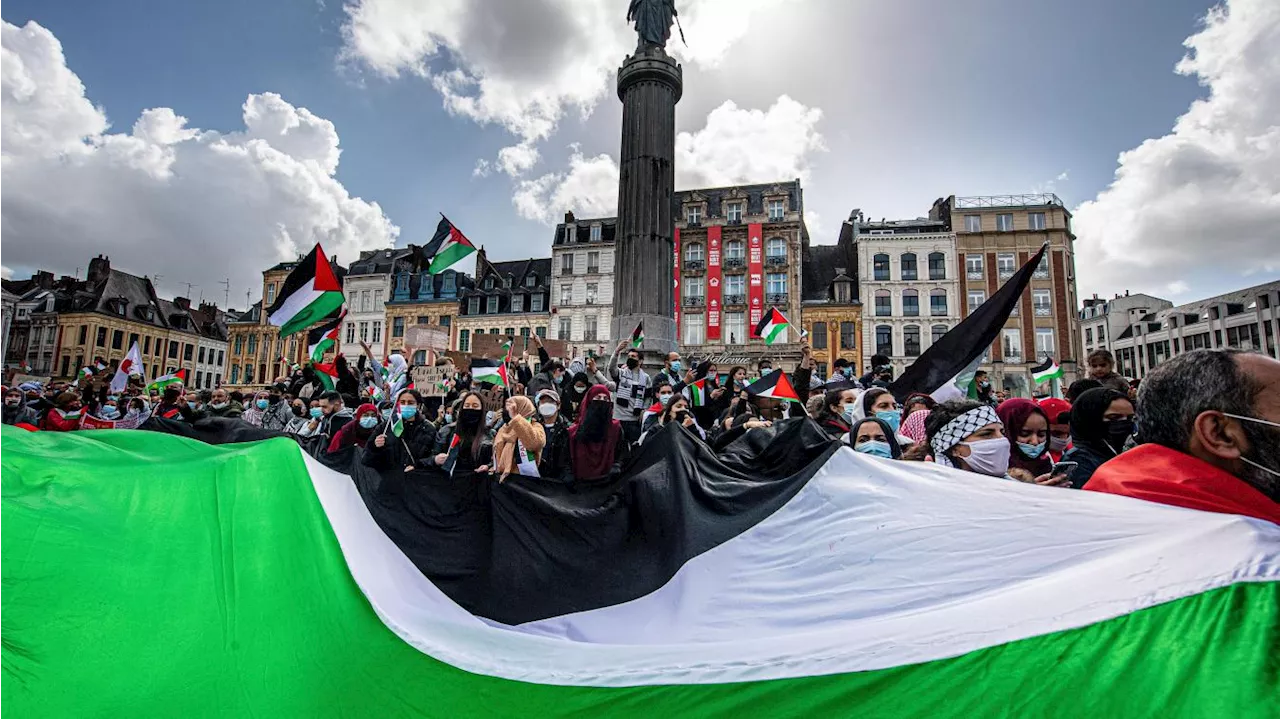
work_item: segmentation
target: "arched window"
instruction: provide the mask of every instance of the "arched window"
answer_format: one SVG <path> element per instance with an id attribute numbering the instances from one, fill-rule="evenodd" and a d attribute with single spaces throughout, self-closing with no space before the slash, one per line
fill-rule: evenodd
<path id="1" fill-rule="evenodd" d="M 928 255 L 929 280 L 946 280 L 946 267 L 945 254 L 942 252 L 933 252 Z"/>
<path id="2" fill-rule="evenodd" d="M 888 254 L 876 254 L 873 259 L 873 279 L 877 281 L 887 281 L 890 279 L 889 274 L 889 267 L 890 263 Z"/>
<path id="3" fill-rule="evenodd" d="M 936 324 L 931 327 L 931 345 L 938 342 L 949 330 L 947 325 Z"/>
<path id="4" fill-rule="evenodd" d="M 686 245 L 685 262 L 704 261 L 704 246 L 700 243 L 691 243 Z"/>
<path id="5" fill-rule="evenodd" d="M 887 325 L 878 325 L 875 331 L 876 353 L 891 356 L 893 355 L 892 328 Z"/>
<path id="6" fill-rule="evenodd" d="M 904 355 L 908 357 L 916 357 L 920 355 L 921 351 L 921 341 L 920 328 L 916 325 L 908 325 L 903 328 L 904 350 Z"/>
<path id="7" fill-rule="evenodd" d="M 785 258 L 786 254 L 786 242 L 784 239 L 775 237 L 768 240 L 766 250 L 768 257 L 780 257 Z"/>
<path id="8" fill-rule="evenodd" d="M 908 289 L 903 291 L 902 296 L 902 314 L 905 316 L 919 316 L 920 312 L 918 292 L 913 289 Z"/>
<path id="9" fill-rule="evenodd" d="M 901 279 L 905 281 L 918 280 L 917 258 L 914 253 L 903 253 L 900 258 L 901 267 L 900 265 Z"/>
<path id="10" fill-rule="evenodd" d="M 875 293 L 875 316 L 882 317 L 892 316 L 892 300 L 891 293 L 886 290 L 877 290 Z"/>
<path id="11" fill-rule="evenodd" d="M 931 316 L 946 316 L 948 313 L 947 293 L 945 289 L 938 288 L 930 291 L 930 312 Z"/>

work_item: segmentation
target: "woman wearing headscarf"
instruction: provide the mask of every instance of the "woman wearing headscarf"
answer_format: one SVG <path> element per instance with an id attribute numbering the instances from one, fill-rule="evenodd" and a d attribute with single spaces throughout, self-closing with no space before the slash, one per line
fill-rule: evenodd
<path id="1" fill-rule="evenodd" d="M 327 449 L 328 453 L 336 453 L 353 446 L 364 446 L 381 425 L 381 416 L 376 406 L 371 403 L 360 404 L 356 411 L 354 420 L 345 424 L 333 437 Z"/>
<path id="2" fill-rule="evenodd" d="M 887 389 L 879 387 L 872 387 L 864 392 L 859 399 L 860 409 L 857 418 L 868 417 L 875 417 L 883 421 L 891 427 L 896 434 L 901 423 L 902 414 L 893 395 Z"/>
<path id="3" fill-rule="evenodd" d="M 1048 455 L 1048 418 L 1035 401 L 1023 398 L 1011 398 L 1000 404 L 996 409 L 997 413 L 1005 427 L 1005 433 L 1011 445 L 1010 468 L 1027 472 L 1030 477 L 1037 477 L 1050 472 L 1053 463 Z"/>
<path id="4" fill-rule="evenodd" d="M 1105 386 L 1085 391 L 1071 406 L 1071 430 L 1072 448 L 1063 455 L 1063 461 L 1079 463 L 1070 475 L 1071 486 L 1078 489 L 1083 487 L 1099 466 L 1122 452 L 1134 429 L 1134 406 L 1125 394 Z"/>
<path id="5" fill-rule="evenodd" d="M 915 412 L 932 410 L 938 403 L 932 397 L 923 393 L 915 392 L 908 395 L 902 406 L 902 422 L 905 423 L 908 418 Z"/>
<path id="6" fill-rule="evenodd" d="M 857 452 L 888 459 L 901 459 L 903 454 L 902 448 L 896 438 L 895 433 L 888 423 L 878 418 L 872 417 L 859 420 L 854 423 L 847 434 L 849 445 Z"/>
<path id="7" fill-rule="evenodd" d="M 931 413 L 926 424 L 927 435 L 935 461 L 941 465 L 993 477 L 1006 478 L 1009 464 L 1010 448 L 1004 433 L 1004 426 L 993 407 L 968 400 L 952 400 L 939 404 Z"/>
<path id="8" fill-rule="evenodd" d="M 926 423 L 933 409 L 917 409 L 909 414 L 904 420 L 900 429 L 900 434 L 912 440 L 918 446 L 923 446 L 927 442 Z"/>
<path id="9" fill-rule="evenodd" d="M 815 420 L 832 439 L 839 439 L 849 432 L 852 425 L 857 419 L 857 411 L 859 398 L 856 391 L 851 388 L 827 390 L 822 397 L 821 406 Z"/>
<path id="10" fill-rule="evenodd" d="M 620 463 L 625 451 L 621 423 L 612 417 L 613 404 L 609 390 L 603 385 L 594 385 L 588 389 L 579 408 L 578 421 L 569 428 L 570 463 L 574 478 L 581 480 L 597 479 L 609 476 Z"/>
<path id="11" fill-rule="evenodd" d="M 545 432 L 540 422 L 533 419 L 536 411 L 533 401 L 526 396 L 516 395 L 506 399 L 505 408 L 509 419 L 496 433 L 493 443 L 493 459 L 491 473 L 500 475 L 500 483 L 512 474 L 527 474 L 538 477 L 537 469 L 546 440 Z"/>
<path id="12" fill-rule="evenodd" d="M 566 384 L 566 390 L 560 394 L 560 414 L 570 418 L 576 417 L 586 393 L 594 384 L 585 370 L 574 373 L 570 382 Z"/>
<path id="13" fill-rule="evenodd" d="M 452 477 L 463 477 L 475 473 L 487 473 L 493 457 L 493 434 L 486 426 L 483 399 L 479 392 L 469 391 L 461 398 L 461 407 L 458 411 L 454 423 L 441 429 L 436 438 L 433 462 Z"/>

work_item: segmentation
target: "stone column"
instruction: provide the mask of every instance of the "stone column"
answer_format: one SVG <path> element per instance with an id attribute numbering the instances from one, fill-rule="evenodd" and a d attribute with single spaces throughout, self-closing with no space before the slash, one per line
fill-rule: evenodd
<path id="1" fill-rule="evenodd" d="M 650 361 L 675 349 L 677 341 L 673 301 L 673 273 L 674 109 L 682 94 L 682 68 L 660 48 L 648 47 L 627 58 L 617 75 L 617 92 L 623 104 L 615 266 L 615 310 L 610 329 L 615 342 L 629 337 L 638 323 L 643 321 L 646 339 L 642 348 Z"/>

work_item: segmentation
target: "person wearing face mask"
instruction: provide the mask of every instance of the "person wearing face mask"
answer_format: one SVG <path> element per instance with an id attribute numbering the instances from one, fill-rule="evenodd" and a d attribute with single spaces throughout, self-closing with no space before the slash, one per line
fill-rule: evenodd
<path id="1" fill-rule="evenodd" d="M 1153 369 L 1141 382 L 1138 392 L 1138 437 L 1142 444 L 1102 465 L 1086 485 L 1085 490 L 1112 493 L 1197 510 L 1242 515 L 1280 524 L 1280 362 L 1264 355 L 1233 350 L 1194 350 L 1170 359 Z"/>
<path id="2" fill-rule="evenodd" d="M 857 420 L 847 434 L 849 445 L 857 452 L 886 459 L 901 459 L 904 454 L 892 428 L 882 420 L 874 417 Z"/>
<path id="3" fill-rule="evenodd" d="M 561 411 L 559 395 L 552 390 L 546 389 L 539 392 L 535 399 L 538 415 L 545 437 L 545 442 L 538 465 L 539 473 L 544 478 L 559 478 L 563 476 L 569 465 L 568 444 L 568 431 L 570 424 Z"/>
<path id="4" fill-rule="evenodd" d="M 588 389 L 599 382 L 593 382 L 588 374 L 584 370 L 574 374 L 566 385 L 565 391 L 559 393 L 561 400 L 561 414 L 567 417 L 574 417 Z"/>
<path id="5" fill-rule="evenodd" d="M 212 418 L 241 418 L 243 414 L 243 410 L 231 402 L 228 392 L 225 389 L 219 388 L 212 391 L 210 401 L 206 409 L 207 415 Z"/>
<path id="6" fill-rule="evenodd" d="M 47 431 L 71 431 L 78 430 L 81 424 L 83 405 L 79 396 L 73 392 L 68 392 L 59 393 L 54 400 L 53 407 L 46 412 L 40 424 L 40 429 Z"/>
<path id="7" fill-rule="evenodd" d="M 611 375 L 617 386 L 613 396 L 614 406 L 611 418 L 619 422 L 626 443 L 632 443 L 638 440 L 641 430 L 641 414 L 648 405 L 646 401 L 650 395 L 651 379 L 641 367 L 642 355 L 638 349 L 630 347 L 630 340 L 623 340 L 618 345 L 610 361 Z M 618 362 L 624 350 L 626 354 L 625 366 L 620 366 Z M 580 415 L 583 407 L 579 407 Z"/>
<path id="8" fill-rule="evenodd" d="M 1005 432 L 1011 447 L 1010 464 L 1010 475 L 1022 481 L 1031 481 L 1035 478 L 1047 477 L 1045 483 L 1063 487 L 1069 482 L 1065 476 L 1048 477 L 1052 469 L 1053 463 L 1049 456 L 1049 419 L 1035 401 L 1022 398 L 1013 398 L 1002 402 L 996 410 L 1005 427 Z"/>
<path id="9" fill-rule="evenodd" d="M 875 417 L 883 421 L 897 434 L 901 421 L 901 411 L 893 395 L 888 390 L 881 387 L 874 387 L 865 391 L 859 399 L 860 407 L 859 417 Z"/>
<path id="10" fill-rule="evenodd" d="M 676 388 L 669 382 L 663 380 L 655 382 L 654 389 L 654 402 L 645 412 L 642 419 L 642 437 L 658 425 L 662 412 L 676 395 Z"/>
<path id="11" fill-rule="evenodd" d="M 726 411 L 734 394 L 727 388 L 720 385 L 718 367 L 714 362 L 707 360 L 699 363 L 694 370 L 694 381 L 703 380 L 704 394 L 704 402 L 700 405 L 691 407 L 692 415 L 700 428 L 705 429 L 713 426 L 717 418 Z M 692 391 L 684 388 L 681 393 L 692 401 Z"/>
<path id="12" fill-rule="evenodd" d="M 548 359 L 550 360 L 542 364 L 540 370 L 529 382 L 526 388 L 526 392 L 530 397 L 545 389 L 551 389 L 559 392 L 564 382 L 565 369 L 561 361 Z"/>
<path id="13" fill-rule="evenodd" d="M 454 478 L 466 478 L 478 473 L 487 473 L 492 460 L 493 434 L 485 425 L 485 414 L 483 398 L 478 392 L 468 392 L 463 397 L 454 424 L 441 429 L 434 442 L 432 462 L 439 468 Z"/>
<path id="14" fill-rule="evenodd" d="M 341 428 L 333 437 L 328 445 L 327 452 L 333 454 L 354 446 L 364 446 L 380 428 L 382 423 L 381 417 L 375 405 L 367 402 L 358 406 L 353 419 Z"/>
<path id="15" fill-rule="evenodd" d="M 1078 462 L 1071 474 L 1072 488 L 1081 489 L 1103 463 L 1121 454 L 1134 432 L 1134 405 L 1125 394 L 1106 386 L 1085 391 L 1073 404 L 1071 412 L 1071 426 L 1072 448 L 1063 455 L 1063 462 Z"/>
<path id="16" fill-rule="evenodd" d="M 22 389 L 11 388 L 5 391 L 3 411 L 3 424 L 8 425 L 24 424 L 32 426 L 36 426 L 39 420 L 36 412 L 25 405 Z"/>
<path id="17" fill-rule="evenodd" d="M 1044 412 L 1049 422 L 1048 454 L 1053 462 L 1059 462 L 1070 444 L 1070 415 L 1071 405 L 1069 401 L 1059 398 L 1050 397 L 1039 400 L 1039 406 Z"/>
<path id="18" fill-rule="evenodd" d="M 518 395 L 507 398 L 504 408 L 509 419 L 495 434 L 493 442 L 493 461 L 489 472 L 499 476 L 499 482 L 505 481 L 511 474 L 535 476 L 546 440 L 545 432 L 537 416 L 537 410 L 532 400 L 524 396 Z"/>
<path id="19" fill-rule="evenodd" d="M 695 433 L 705 441 L 707 435 L 704 429 L 696 422 L 693 412 L 693 408 L 688 400 L 680 394 L 671 398 L 669 402 L 664 406 L 658 417 L 658 425 L 652 432 L 660 431 L 664 427 L 670 424 L 678 424 Z"/>
<path id="20" fill-rule="evenodd" d="M 180 385 L 170 385 L 163 390 L 160 403 L 155 408 L 154 416 L 166 419 L 193 422 L 201 416 L 193 406 L 194 400 L 188 400 L 185 396 L 184 388 Z"/>
<path id="21" fill-rule="evenodd" d="M 663 367 L 653 379 L 655 382 L 660 381 L 666 381 L 672 384 L 673 386 L 679 383 L 684 379 L 685 375 L 683 363 L 679 353 L 673 351 L 666 355 Z"/>
<path id="22" fill-rule="evenodd" d="M 569 427 L 569 450 L 572 475 L 575 480 L 590 480 L 608 477 L 619 468 L 624 458 L 627 446 L 621 422 L 615 418 L 609 390 L 604 385 L 595 385 L 588 389 L 578 415 L 578 421 Z"/>
<path id="23" fill-rule="evenodd" d="M 994 409 L 987 405 L 965 400 L 952 400 L 939 404 L 931 413 L 926 424 L 927 435 L 935 462 L 942 465 L 993 477 L 1006 478 L 1009 465 L 1010 447 L 1004 433 L 1004 427 Z"/>
<path id="24" fill-rule="evenodd" d="M 116 420 L 121 418 L 122 416 L 119 410 L 118 402 L 118 398 L 109 397 L 107 400 L 100 404 L 98 408 L 95 416 L 107 420 Z"/>
<path id="25" fill-rule="evenodd" d="M 852 389 L 834 389 L 826 392 L 823 396 L 821 408 L 815 419 L 831 439 L 838 439 L 849 433 L 852 426 L 856 419 L 858 400 L 857 392 Z"/>
<path id="26" fill-rule="evenodd" d="M 422 415 L 423 399 L 415 389 L 405 389 L 396 396 L 392 419 L 398 414 L 401 425 L 401 435 L 396 436 L 386 422 L 380 424 L 365 443 L 365 452 L 362 460 L 366 465 L 379 470 L 398 469 L 408 472 L 425 467 L 430 461 L 437 438 L 437 429 Z M 365 414 L 377 415 L 377 409 L 362 405 Z"/>

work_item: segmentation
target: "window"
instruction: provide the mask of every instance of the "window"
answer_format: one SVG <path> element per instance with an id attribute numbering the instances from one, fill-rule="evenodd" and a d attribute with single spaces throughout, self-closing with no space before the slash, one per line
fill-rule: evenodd
<path id="1" fill-rule="evenodd" d="M 1046 217 L 1044 212 L 1029 212 L 1028 217 L 1029 229 L 1034 230 L 1042 230 L 1046 229 Z"/>
<path id="2" fill-rule="evenodd" d="M 876 326 L 875 334 L 876 342 L 876 353 L 891 356 L 893 355 L 892 332 L 892 327 L 885 325 Z"/>
<path id="3" fill-rule="evenodd" d="M 558 339 L 565 340 L 571 339 L 572 325 L 572 317 L 560 317 L 558 321 Z"/>
<path id="4" fill-rule="evenodd" d="M 468 352 L 470 349 L 470 331 L 465 329 L 459 330 L 459 351 L 464 352 Z"/>
<path id="5" fill-rule="evenodd" d="M 890 292 L 886 290 L 877 290 L 875 294 L 875 316 L 882 317 L 892 316 L 892 301 Z"/>
<path id="6" fill-rule="evenodd" d="M 217 360 L 216 364 L 219 366 L 224 366 L 224 351 L 219 349 L 217 356 Z"/>
<path id="7" fill-rule="evenodd" d="M 372 321 L 372 343 L 380 343 L 382 339 L 382 321 Z"/>
<path id="8" fill-rule="evenodd" d="M 443 275 L 442 286 L 442 293 L 451 294 L 456 291 L 456 275 L 451 272 L 447 272 Z"/>
<path id="9" fill-rule="evenodd" d="M 915 290 L 904 290 L 902 296 L 903 316 L 919 316 L 919 305 L 918 292 Z"/>
<path id="10" fill-rule="evenodd" d="M 495 285 L 495 279 L 492 275 L 488 277 L 486 277 L 483 283 L 483 288 L 486 290 L 492 290 Z"/>
<path id="11" fill-rule="evenodd" d="M 736 275 L 728 275 L 724 277 L 725 294 L 728 296 L 732 295 L 745 296 L 745 275 L 738 274 Z"/>
<path id="12" fill-rule="evenodd" d="M 372 310 L 371 293 L 368 289 L 361 292 L 361 299 L 360 306 L 362 312 L 369 312 Z"/>
<path id="13" fill-rule="evenodd" d="M 724 244 L 724 254 L 726 260 L 741 260 L 745 259 L 745 246 L 743 242 L 739 240 L 730 240 Z"/>
<path id="14" fill-rule="evenodd" d="M 369 339 L 369 322 L 365 321 L 363 322 L 359 322 L 359 338 L 361 342 L 367 342 Z"/>
<path id="15" fill-rule="evenodd" d="M 904 350 L 905 357 L 918 357 L 921 352 L 921 345 L 920 328 L 915 325 L 908 325 L 903 328 Z"/>
<path id="16" fill-rule="evenodd" d="M 253 365 L 246 363 L 244 366 L 244 382 L 247 384 L 253 384 Z"/>
<path id="17" fill-rule="evenodd" d="M 583 341 L 593 342 L 597 340 L 598 318 L 594 315 L 588 315 L 584 317 L 584 332 Z"/>
<path id="18" fill-rule="evenodd" d="M 530 311 L 533 312 L 542 312 L 543 310 L 544 295 L 541 293 L 536 293 L 529 296 L 531 304 Z M 545 327 L 544 329 L 544 336 L 545 334 Z"/>
<path id="19" fill-rule="evenodd" d="M 1035 344 L 1037 357 L 1041 358 L 1052 357 L 1055 352 L 1054 332 L 1052 328 L 1041 328 L 1039 327 L 1035 329 Z"/>
<path id="20" fill-rule="evenodd" d="M 524 312 L 524 303 L 525 295 L 521 294 L 513 294 L 511 300 L 511 312 Z"/>
<path id="21" fill-rule="evenodd" d="M 701 220 L 701 206 L 689 206 L 686 211 L 687 224 L 694 225 L 700 224 Z"/>
<path id="22" fill-rule="evenodd" d="M 726 203 L 726 216 L 729 222 L 734 223 L 740 223 L 742 219 L 743 209 L 742 203 L 738 202 Z"/>
<path id="23" fill-rule="evenodd" d="M 1085 342 L 1087 345 L 1091 345 L 1093 341 L 1093 332 L 1092 328 L 1085 328 L 1084 333 L 1085 338 Z"/>
<path id="24" fill-rule="evenodd" d="M 997 270 L 1001 280 L 1009 277 L 1015 272 L 1015 256 L 1011 253 L 999 253 L 997 256 Z"/>
<path id="25" fill-rule="evenodd" d="M 918 279 L 917 262 L 917 256 L 913 253 L 906 253 L 900 256 L 900 276 L 903 281 L 912 281 Z"/>
<path id="26" fill-rule="evenodd" d="M 728 343 L 735 344 L 745 341 L 748 336 L 745 321 L 745 314 L 739 311 L 737 312 L 728 312 L 724 313 L 724 330 L 727 335 Z"/>
<path id="27" fill-rule="evenodd" d="M 887 281 L 890 279 L 889 258 L 888 254 L 876 254 L 873 258 L 873 279 L 877 281 Z"/>
<path id="28" fill-rule="evenodd" d="M 441 315 L 439 318 L 439 326 L 447 328 L 451 326 L 451 315 Z"/>
<path id="29" fill-rule="evenodd" d="M 586 283 L 586 304 L 591 305 L 597 303 L 598 283 Z"/>
<path id="30" fill-rule="evenodd" d="M 198 350 L 198 363 L 204 364 L 206 360 L 206 348 L 201 346 Z"/>
<path id="31" fill-rule="evenodd" d="M 87 325 L 80 325 L 78 332 L 78 344 L 82 345 L 86 343 L 87 337 Z"/>
<path id="32" fill-rule="evenodd" d="M 682 289 L 682 294 L 687 298 L 701 298 L 705 296 L 705 285 L 704 278 L 700 277 L 691 277 L 686 280 Z"/>
<path id="33" fill-rule="evenodd" d="M 600 253 L 597 251 L 591 251 L 587 253 L 587 273 L 600 273 Z"/>
<path id="34" fill-rule="evenodd" d="M 231 385 L 238 384 L 239 378 L 240 369 L 239 365 L 233 365 L 231 369 L 230 380 Z"/>
<path id="35" fill-rule="evenodd" d="M 479 297 L 470 297 L 468 300 L 468 314 L 474 315 L 479 313 Z"/>
<path id="36" fill-rule="evenodd" d="M 268 283 L 266 289 L 266 304 L 269 305 L 273 304 L 275 300 L 276 290 L 275 283 Z"/>
<path id="37" fill-rule="evenodd" d="M 965 255 L 966 279 L 983 279 L 984 268 L 983 257 L 979 254 Z"/>
<path id="38" fill-rule="evenodd" d="M 348 322 L 346 325 L 346 344 L 355 344 L 355 322 Z"/>
<path id="39" fill-rule="evenodd" d="M 702 261 L 704 258 L 704 246 L 699 243 L 691 243 L 686 246 L 686 251 L 685 258 L 686 262 Z"/>
<path id="40" fill-rule="evenodd" d="M 767 256 L 773 258 L 786 258 L 786 243 L 784 239 L 775 237 L 768 239 L 766 251 Z"/>
<path id="41" fill-rule="evenodd" d="M 99 347 L 105 347 L 107 334 L 107 329 L 104 327 L 97 328 L 95 345 Z"/>
<path id="42" fill-rule="evenodd" d="M 967 298 L 968 310 L 970 314 L 985 302 L 985 292 L 981 291 L 970 290 L 967 294 Z"/>
<path id="43" fill-rule="evenodd" d="M 1051 315 L 1051 306 L 1050 291 L 1047 289 L 1033 289 L 1032 292 L 1033 307 L 1035 316 L 1042 317 L 1047 317 Z"/>
<path id="44" fill-rule="evenodd" d="M 416 324 L 421 325 L 427 325 L 431 324 L 431 320 L 430 316 L 423 315 L 416 317 Z"/>
<path id="45" fill-rule="evenodd" d="M 574 272 L 575 255 L 572 253 L 566 253 L 562 255 L 561 268 L 561 275 L 572 275 Z"/>
<path id="46" fill-rule="evenodd" d="M 945 254 L 941 252 L 933 252 L 928 255 L 929 280 L 946 280 L 945 258 Z"/>
<path id="47" fill-rule="evenodd" d="M 511 327 L 506 327 L 503 333 L 505 337 L 514 337 L 516 331 Z"/>
<path id="48" fill-rule="evenodd" d="M 473 333 L 477 336 L 482 335 L 486 332 L 482 329 L 477 329 Z"/>
<path id="49" fill-rule="evenodd" d="M 981 215 L 965 215 L 964 220 L 965 232 L 981 232 Z"/>
<path id="50" fill-rule="evenodd" d="M 124 332 L 121 330 L 114 330 L 112 334 L 111 349 L 118 350 L 122 349 L 124 338 Z"/>
<path id="51" fill-rule="evenodd" d="M 826 349 L 828 340 L 827 333 L 827 324 L 824 322 L 814 322 L 811 329 L 810 338 L 812 349 Z"/>
<path id="52" fill-rule="evenodd" d="M 1033 278 L 1042 279 L 1049 279 L 1049 253 L 1046 253 L 1041 259 L 1034 271 Z"/>
<path id="53" fill-rule="evenodd" d="M 936 289 L 930 291 L 930 312 L 931 316 L 944 316 L 948 315 L 947 298 L 946 290 Z"/>
<path id="54" fill-rule="evenodd" d="M 701 314 L 691 313 L 683 314 L 684 328 L 684 333 L 683 342 L 687 345 L 699 345 L 703 344 L 705 340 L 704 327 L 704 316 Z"/>
<path id="55" fill-rule="evenodd" d="M 787 294 L 787 277 L 786 273 L 767 273 L 767 292 L 770 294 Z"/>
<path id="56" fill-rule="evenodd" d="M 374 297 L 373 302 L 375 311 L 379 308 L 384 306 L 383 294 L 383 290 L 379 289 L 374 290 Z"/>
<path id="57" fill-rule="evenodd" d="M 779 221 L 783 219 L 785 210 L 784 201 L 780 199 L 772 199 L 768 201 L 768 219 L 772 221 Z"/>
<path id="58" fill-rule="evenodd" d="M 1002 332 L 1002 348 L 1005 362 L 1016 362 L 1021 361 L 1022 350 L 1021 345 L 1021 330 L 1017 329 L 1004 329 Z"/>
<path id="59" fill-rule="evenodd" d="M 1000 232 L 1008 232 L 1013 231 L 1013 215 L 1010 213 L 1001 213 L 996 215 L 996 229 Z"/>
<path id="60" fill-rule="evenodd" d="M 576 241 L 576 225 L 565 225 L 565 236 L 566 242 L 572 243 Z"/>
<path id="61" fill-rule="evenodd" d="M 562 284 L 560 287 L 560 305 L 572 305 L 572 285 L 568 284 Z"/>
<path id="62" fill-rule="evenodd" d="M 840 322 L 840 350 L 851 350 L 856 349 L 856 323 L 852 322 Z"/>
<path id="63" fill-rule="evenodd" d="M 487 298 L 487 313 L 492 314 L 499 312 L 499 297 L 495 295 Z"/>
<path id="64" fill-rule="evenodd" d="M 589 241 L 594 243 L 596 242 L 600 242 L 602 238 L 602 229 L 601 225 L 592 225 L 589 230 Z"/>
<path id="65" fill-rule="evenodd" d="M 171 359 L 177 359 L 178 357 L 179 343 L 175 341 L 170 340 L 168 344 L 168 351 L 167 356 Z"/>
<path id="66" fill-rule="evenodd" d="M 526 340 L 525 345 L 527 348 L 527 339 L 530 334 L 528 327 L 521 327 L 519 333 L 520 337 L 524 338 Z"/>
<path id="67" fill-rule="evenodd" d="M 931 328 L 931 345 L 937 343 L 950 329 L 945 325 L 933 325 Z"/>
<path id="68" fill-rule="evenodd" d="M 70 372 L 69 368 L 70 362 L 70 356 L 63 355 L 61 363 L 61 369 L 60 376 L 70 376 Z"/>
<path id="69" fill-rule="evenodd" d="M 547 330 L 546 326 L 539 326 L 535 328 L 534 332 L 538 337 L 546 339 L 547 334 Z"/>

